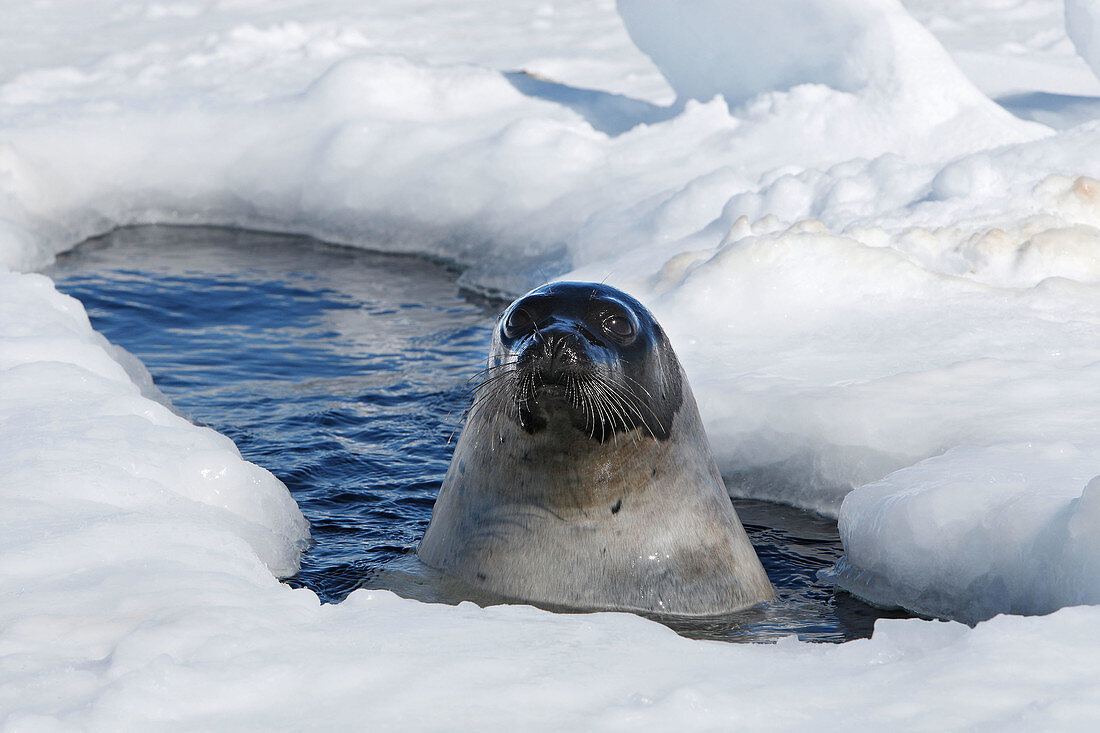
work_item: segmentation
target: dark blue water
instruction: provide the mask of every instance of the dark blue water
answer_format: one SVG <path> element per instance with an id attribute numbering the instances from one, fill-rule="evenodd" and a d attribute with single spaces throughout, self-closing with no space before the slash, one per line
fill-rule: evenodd
<path id="1" fill-rule="evenodd" d="M 311 524 L 313 543 L 291 585 L 310 587 L 326 602 L 338 602 L 357 587 L 378 581 L 381 568 L 405 561 L 424 531 L 455 443 L 447 441 L 461 418 L 468 378 L 483 365 L 492 325 L 503 304 L 477 299 L 458 290 L 455 272 L 423 260 L 331 246 L 305 238 L 215 228 L 145 227 L 119 230 L 63 256 L 49 272 L 60 289 L 82 300 L 96 329 L 146 363 L 157 385 L 183 414 L 232 438 L 246 458 L 268 469 L 287 485 Z M 773 604 L 725 620 L 672 626 L 686 635 L 737 640 L 760 640 L 793 633 L 810 640 L 839 641 L 870 635 L 874 618 L 891 614 L 873 609 L 816 578 L 843 554 L 835 522 L 813 514 L 766 502 L 735 500 L 736 507 L 780 596 Z"/>

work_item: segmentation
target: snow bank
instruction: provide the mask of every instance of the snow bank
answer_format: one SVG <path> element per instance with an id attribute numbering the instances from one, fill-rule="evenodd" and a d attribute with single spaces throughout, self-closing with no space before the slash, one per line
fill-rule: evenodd
<path id="1" fill-rule="evenodd" d="M 0 87 L 0 112 L 7 121 L 0 158 L 8 182 L 0 217 L 30 237 L 8 237 L 0 252 L 9 267 L 32 267 L 75 242 L 118 225 L 158 222 L 201 222 L 298 232 L 341 243 L 423 253 L 468 266 L 467 283 L 490 290 L 522 291 L 535 279 L 651 242 L 672 242 L 712 221 L 732 196 L 751 196 L 780 170 L 818 171 L 888 153 L 935 165 L 967 151 L 1044 136 L 1046 128 L 1014 119 L 975 90 L 950 65 L 933 41 L 897 8 L 872 12 L 853 2 L 824 14 L 843 24 L 858 22 L 867 38 L 916 34 L 894 53 L 877 42 L 858 61 L 879 80 L 856 94 L 815 83 L 760 94 L 734 117 L 721 102 L 690 105 L 666 124 L 632 124 L 630 107 L 622 107 L 619 136 L 605 135 L 578 110 L 519 90 L 501 71 L 476 64 L 439 63 L 411 40 L 399 56 L 346 34 L 336 46 L 324 22 L 306 27 L 231 28 L 187 44 L 169 35 L 177 60 L 149 40 L 77 74 L 57 68 L 22 73 Z M 770 28 L 763 15 L 749 33 L 763 46 L 813 31 L 811 19 Z M 919 195 L 929 171 L 909 172 L 892 185 L 906 196 Z M 103 32 L 133 45 L 136 31 L 118 20 Z M 216 29 L 217 11 L 187 20 L 184 29 L 204 21 Z M 315 73 L 296 72 L 297 88 L 288 79 L 291 59 Z M 158 70 L 132 81 L 142 58 Z M 545 59 L 537 56 L 522 65 L 543 69 Z M 851 194 L 875 200 L 874 186 Z"/>
<path id="2" fill-rule="evenodd" d="M 1065 0 L 1065 27 L 1068 35 L 1078 52 L 1097 76 L 1100 77 L 1100 3 L 1095 0 Z"/>
<path id="3" fill-rule="evenodd" d="M 929 107 L 946 106 L 953 99 L 975 100 L 972 89 L 939 43 L 894 0 L 843 0 L 826 4 L 784 0 L 763 4 L 746 0 L 694 0 L 688 4 L 671 0 L 617 0 L 616 6 L 634 43 L 653 60 L 681 99 L 706 101 L 720 93 L 730 105 L 739 105 L 762 93 L 787 90 L 803 84 L 817 84 L 856 95 L 925 95 Z"/>
<path id="4" fill-rule="evenodd" d="M 676 92 L 680 104 L 689 99 L 706 101 L 719 94 L 733 107 L 745 106 L 745 113 L 779 105 L 788 92 L 813 103 L 813 114 L 799 116 L 798 124 L 812 135 L 824 123 L 833 139 L 860 133 L 871 154 L 915 147 L 899 134 L 874 151 L 872 139 L 885 135 L 885 128 L 933 137 L 936 145 L 953 147 L 979 130 L 982 137 L 969 140 L 987 146 L 1019 136 L 1020 123 L 978 91 L 956 66 L 941 45 L 894 0 L 846 0 L 828 3 L 807 3 L 796 0 L 762 3 L 747 0 L 695 0 L 687 4 L 676 0 L 617 0 L 617 7 L 632 39 L 654 62 Z"/>
<path id="5" fill-rule="evenodd" d="M 23 559 L 7 569 L 17 576 L 35 576 L 78 568 L 92 554 L 111 556 L 118 562 L 136 562 L 183 538 L 201 531 L 201 546 L 235 556 L 234 568 L 256 565 L 250 574 L 286 576 L 298 571 L 298 555 L 308 540 L 307 524 L 284 486 L 267 471 L 243 460 L 231 441 L 210 429 L 199 428 L 145 396 L 116 358 L 120 352 L 92 329 L 78 301 L 55 291 L 46 277 L 0 272 L 0 338 L 0 411 L 4 416 L 0 473 L 4 478 L 4 516 L 17 519 L 3 534 L 7 553 Z M 45 554 L 34 546 L 41 539 L 43 522 L 54 541 Z"/>
<path id="6" fill-rule="evenodd" d="M 841 235 L 812 220 L 769 233 L 766 221 L 754 228 L 742 221 L 720 247 L 674 256 L 649 277 L 624 278 L 634 290 L 648 294 L 698 383 L 712 438 L 728 473 L 782 469 L 790 485 L 784 499 L 834 513 L 844 495 L 855 486 L 966 441 L 1026 440 L 1039 435 L 1059 435 L 1077 441 L 1093 435 L 1093 364 L 1100 356 L 1098 333 L 1100 293 L 1100 185 L 1089 179 L 1045 181 L 1035 194 L 1051 212 L 1001 228 L 906 229 L 892 236 L 886 230 L 855 227 Z M 779 486 L 762 489 L 774 497 Z"/>
<path id="7" fill-rule="evenodd" d="M 143 395 L 89 327 L 82 308 L 39 275 L 0 276 L 0 354 L 2 466 L 0 569 L 0 727 L 6 730 L 134 729 L 247 730 L 341 728 L 585 730 L 608 731 L 660 726 L 706 731 L 732 723 L 743 729 L 804 730 L 807 719 L 826 730 L 858 724 L 961 728 L 1002 723 L 1087 728 L 1100 710 L 1099 659 L 1086 640 L 1100 617 L 1098 608 L 1065 609 L 1042 621 L 1004 616 L 972 630 L 954 622 L 879 621 L 873 639 L 838 646 L 803 644 L 790 638 L 770 647 L 689 641 L 643 618 L 625 614 L 557 615 L 527 607 L 430 606 L 381 591 L 357 591 L 338 606 L 321 606 L 312 592 L 281 585 L 271 572 L 290 572 L 305 527 L 285 491 L 268 473 L 242 461 L 225 438 L 187 423 Z"/>
<path id="8" fill-rule="evenodd" d="M 1045 614 L 1067 605 L 1100 604 L 1100 476 L 1096 476 L 1098 445 L 1059 444 L 1002 444 L 990 447 L 962 446 L 854 490 L 845 500 L 840 522 L 847 555 L 838 568 L 838 582 L 864 598 L 889 605 L 901 605 L 931 615 L 948 615 L 975 623 L 999 613 Z"/>
<path id="9" fill-rule="evenodd" d="M 18 182 L 1 213 L 25 225 L 48 254 L 116 225 L 152 221 L 181 222 L 200 221 L 302 232 L 336 242 L 363 243 L 394 250 L 414 249 L 469 265 L 481 262 L 493 233 L 507 229 L 521 245 L 514 250 L 543 254 L 552 246 L 536 213 L 577 183 L 571 160 L 581 167 L 592 156 L 592 130 L 562 123 L 576 117 L 556 106 L 523 97 L 499 73 L 466 65 L 439 69 L 393 57 L 362 57 L 337 63 L 301 93 L 254 103 L 192 109 L 139 109 L 81 116 L 62 125 L 8 130 L 10 175 Z M 43 252 L 16 253 L 13 265 L 42 260 Z M 567 211 L 560 213 L 557 226 L 576 225 Z M 537 176 L 539 187 L 525 184 Z"/>
<path id="10" fill-rule="evenodd" d="M 848 553 L 838 580 L 867 598 L 970 620 L 1097 601 L 1098 365 L 1100 361 L 1100 125 L 1093 121 L 1059 133 L 1009 117 L 964 80 L 937 45 L 893 3 L 697 4 L 670 19 L 666 2 L 620 2 L 627 27 L 674 86 L 683 108 L 662 123 L 639 113 L 667 100 L 652 64 L 630 45 L 610 1 L 490 4 L 427 0 L 411 13 L 407 1 L 272 9 L 246 4 L 12 3 L 0 37 L 0 262 L 28 271 L 87 236 L 130 222 L 220 223 L 300 232 L 350 244 L 419 252 L 470 265 L 468 283 L 510 292 L 563 270 L 630 288 L 658 312 L 689 371 L 723 470 L 734 490 L 838 513 Z M 306 527 L 281 485 L 214 433 L 189 425 L 135 387 L 141 372 L 91 332 L 81 308 L 37 275 L 0 274 L 1 461 L 0 718 L 8 729 L 345 727 L 617 729 L 658 726 L 790 729 L 843 724 L 1086 728 L 1100 715 L 1094 607 L 1063 609 L 1045 618 L 997 617 L 976 627 L 915 621 L 879 623 L 874 639 L 826 648 L 787 642 L 764 649 L 691 642 L 644 620 L 623 615 L 557 616 L 525 608 L 435 607 L 359 591 L 335 608 L 273 579 L 293 570 Z M 569 85 L 586 88 L 618 125 L 594 125 Z M 504 74 L 520 68 L 552 77 L 523 91 Z M 644 98 L 648 105 L 611 104 L 598 90 Z"/>

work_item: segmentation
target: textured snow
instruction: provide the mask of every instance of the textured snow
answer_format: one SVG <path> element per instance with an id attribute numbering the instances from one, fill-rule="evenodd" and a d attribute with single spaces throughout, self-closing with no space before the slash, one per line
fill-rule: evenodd
<path id="1" fill-rule="evenodd" d="M 649 0 L 529 2 L 118 2 L 8 2 L 0 29 L 0 266 L 0 624 L 0 726 L 7 730 L 362 728 L 562 730 L 886 728 L 1092 729 L 1100 718 L 1099 619 L 1100 590 L 1100 109 L 1091 5 L 1059 0 L 772 3 Z M 439 256 L 465 266 L 466 284 L 515 293 L 547 274 L 608 280 L 644 298 L 667 328 L 690 376 L 730 490 L 836 514 L 847 552 L 834 577 L 863 598 L 967 622 L 879 621 L 873 639 L 838 645 L 739 646 L 690 640 L 629 614 L 556 615 L 524 607 L 433 606 L 365 590 L 332 607 L 275 579 L 293 572 L 308 529 L 285 488 L 264 469 L 243 461 L 229 439 L 188 423 L 168 409 L 138 362 L 91 330 L 82 306 L 33 272 L 83 239 L 121 225 L 149 222 L 228 224 L 311 234 L 337 242 Z"/>
<path id="2" fill-rule="evenodd" d="M 1076 49 L 1096 75 L 1100 78 L 1100 3 L 1095 0 L 1065 0 L 1065 18 L 1066 30 Z"/>

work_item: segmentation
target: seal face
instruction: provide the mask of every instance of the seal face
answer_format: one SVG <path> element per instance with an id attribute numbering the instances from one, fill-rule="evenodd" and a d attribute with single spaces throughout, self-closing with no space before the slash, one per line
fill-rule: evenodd
<path id="1" fill-rule="evenodd" d="M 417 556 L 426 563 L 482 591 L 517 600 L 570 609 L 617 609 L 669 615 L 716 615 L 735 611 L 771 598 L 774 592 L 729 500 L 705 435 L 689 385 L 663 330 L 642 304 L 623 292 L 602 284 L 563 282 L 538 287 L 509 306 L 497 323 L 488 360 Z"/>
<path id="2" fill-rule="evenodd" d="M 541 287 L 515 302 L 502 315 L 490 357 L 489 375 L 501 370 L 513 370 L 513 380 L 503 379 L 487 396 L 499 391 L 515 399 L 515 420 L 529 435 L 544 431 L 556 413 L 567 414 L 573 426 L 601 444 L 621 433 L 636 430 L 657 440 L 667 440 L 674 416 L 682 404 L 680 369 L 664 369 L 664 364 L 675 364 L 675 356 L 658 324 L 643 306 L 625 293 L 606 286 L 566 282 Z"/>

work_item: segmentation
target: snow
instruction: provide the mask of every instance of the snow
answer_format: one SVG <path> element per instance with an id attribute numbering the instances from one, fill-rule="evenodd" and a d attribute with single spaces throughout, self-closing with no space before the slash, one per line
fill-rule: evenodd
<path id="1" fill-rule="evenodd" d="M 720 93 L 731 106 L 740 105 L 761 94 L 787 90 L 800 85 L 817 84 L 860 97 L 871 96 L 879 106 L 896 97 L 917 97 L 925 104 L 925 117 L 956 116 L 959 105 L 994 108 L 986 97 L 973 94 L 972 85 L 950 59 L 945 49 L 895 0 L 844 0 L 824 5 L 785 0 L 764 4 L 743 0 L 698 0 L 687 5 L 671 0 L 617 0 L 617 8 L 634 43 L 654 61 L 680 99 L 707 100 Z M 780 29 L 784 31 L 761 34 L 762 29 Z"/>
<path id="2" fill-rule="evenodd" d="M 210 429 L 198 428 L 142 393 L 138 383 L 149 380 L 147 372 L 128 373 L 121 362 L 143 370 L 140 364 L 92 330 L 80 303 L 56 291 L 45 276 L 0 274 L 4 294 L 3 351 L 0 362 L 3 383 L 6 449 L 4 459 L 5 498 L 22 508 L 13 515 L 36 512 L 43 502 L 71 506 L 61 522 L 80 539 L 73 547 L 51 545 L 50 549 L 73 556 L 22 558 L 19 573 L 52 571 L 95 551 L 97 538 L 104 534 L 118 536 L 105 547 L 141 557 L 161 544 L 158 533 L 176 525 L 186 532 L 200 530 L 211 544 L 229 543 L 262 561 L 270 573 L 281 576 L 296 573 L 299 553 L 308 541 L 307 524 L 283 485 L 266 470 L 243 461 L 233 442 Z M 24 538 L 10 525 L 4 537 L 13 549 L 43 532 L 37 521 L 23 523 Z"/>
<path id="3" fill-rule="evenodd" d="M 1065 0 L 1065 21 L 1067 34 L 1073 43 L 1077 51 L 1090 67 L 1094 73 L 1100 76 L 1100 3 L 1095 0 Z"/>
<path id="4" fill-rule="evenodd" d="M 1050 0 L 775 3 L 646 0 L 461 2 L 8 2 L 0 32 L 0 398 L 0 722 L 6 730 L 361 728 L 679 729 L 849 727 L 1091 729 L 1099 717 L 1100 474 L 1100 83 L 1095 76 L 1094 3 Z M 835 580 L 871 601 L 968 622 L 879 621 L 872 639 L 825 647 L 789 640 L 763 647 L 691 641 L 629 614 L 556 615 L 524 607 L 433 606 L 365 590 L 332 607 L 275 579 L 293 573 L 308 530 L 285 488 L 213 431 L 191 425 L 168 408 L 139 363 L 92 331 L 82 307 L 34 271 L 88 236 L 140 222 L 224 224 L 303 233 L 347 244 L 417 252 L 463 264 L 468 286 L 515 294 L 548 274 L 607 280 L 644 298 L 666 327 L 689 373 L 730 491 L 807 506 L 838 516 L 846 553 Z"/>

